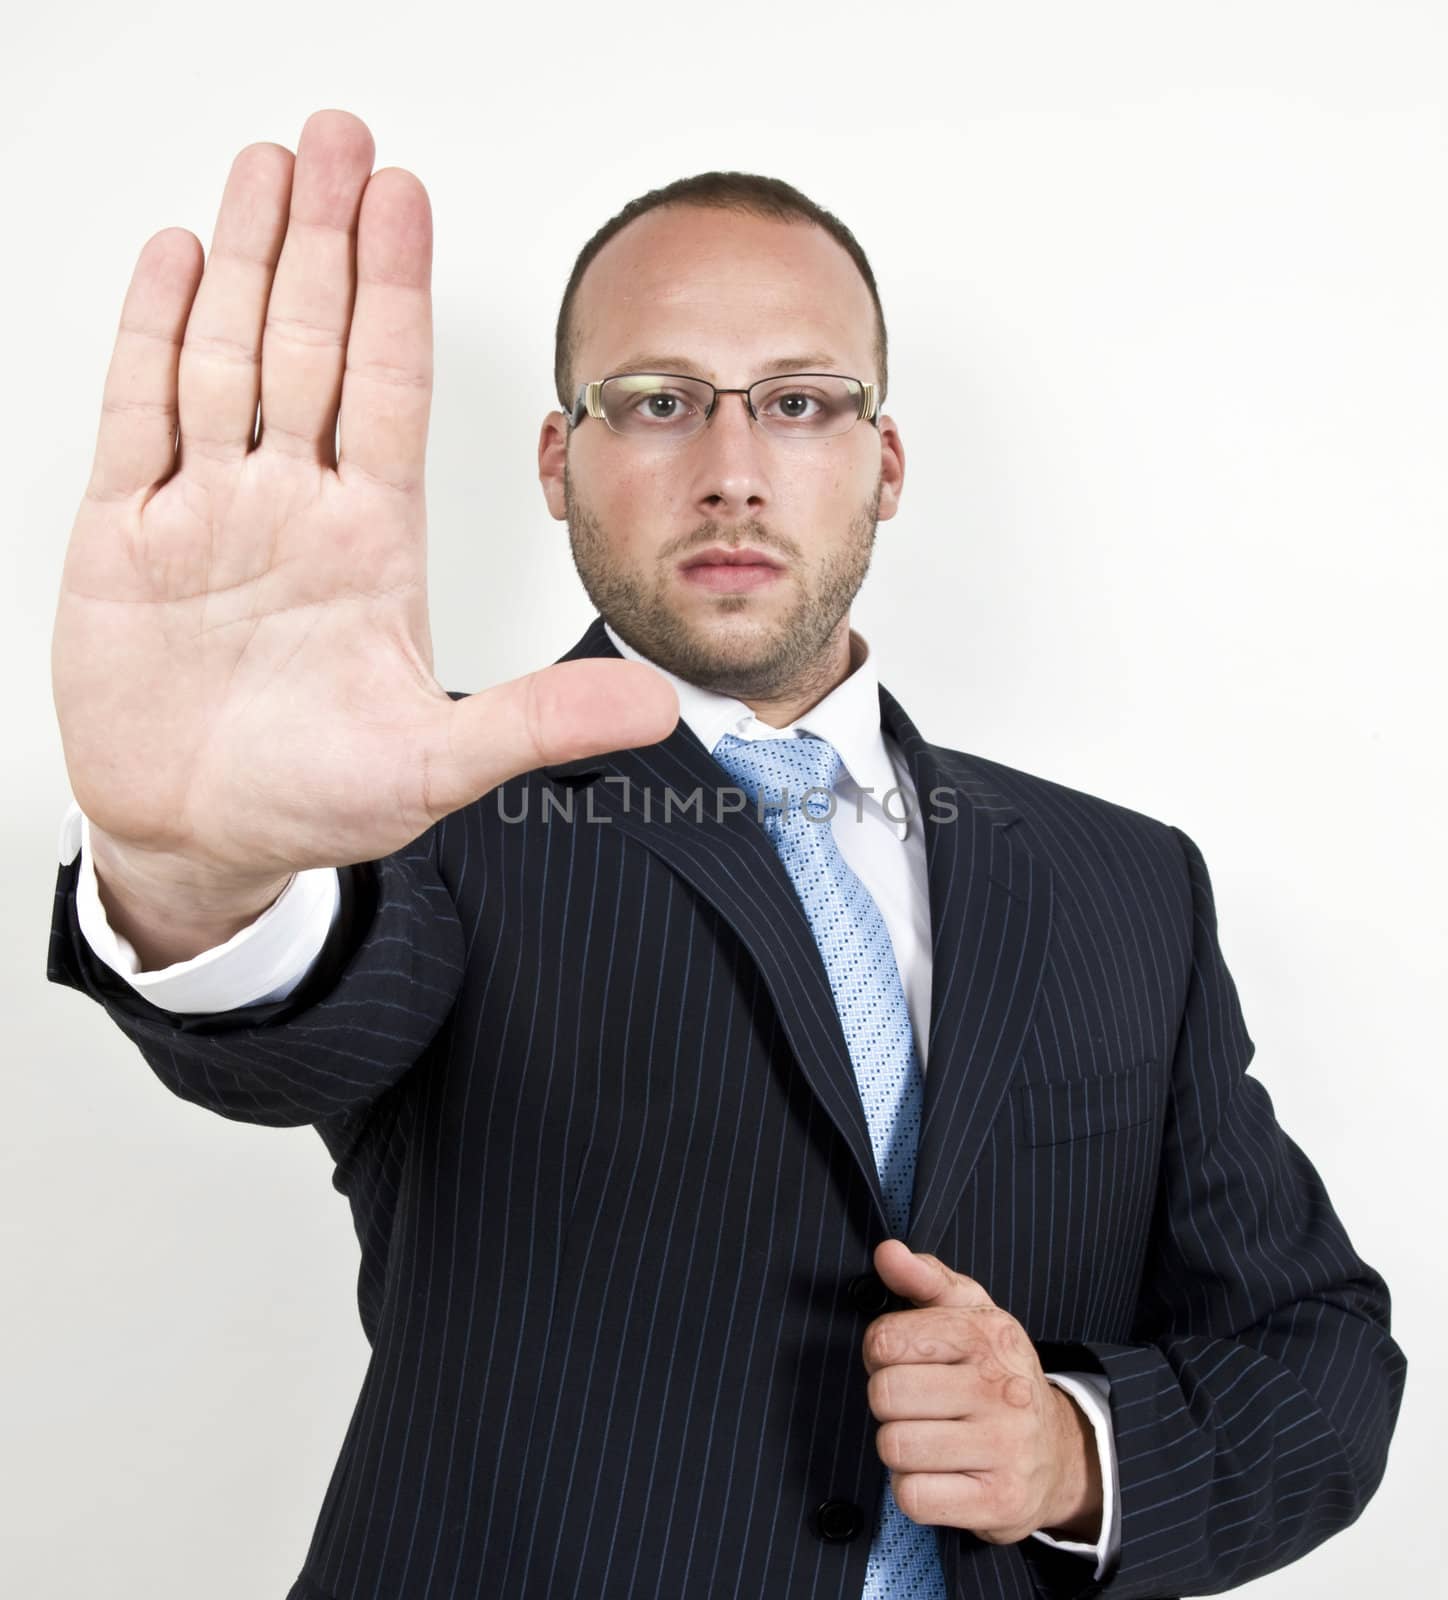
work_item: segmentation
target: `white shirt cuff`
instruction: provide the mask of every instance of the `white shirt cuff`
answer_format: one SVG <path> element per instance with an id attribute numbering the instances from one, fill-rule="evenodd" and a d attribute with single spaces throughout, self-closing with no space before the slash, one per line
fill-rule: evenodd
<path id="1" fill-rule="evenodd" d="M 340 907 L 340 878 L 335 868 L 317 868 L 296 873 L 277 899 L 255 919 L 222 944 L 164 968 L 141 972 L 139 958 L 131 944 L 110 926 L 101 903 L 93 865 L 88 820 L 73 800 L 62 821 L 58 855 L 62 866 L 81 856 L 75 896 L 80 929 L 95 956 L 153 1005 L 175 1013 L 217 1013 L 250 1004 L 284 999 L 301 983 L 322 950 Z"/>
<path id="2" fill-rule="evenodd" d="M 1030 1535 L 1055 1548 L 1083 1556 L 1096 1558 L 1095 1580 L 1099 1582 L 1120 1551 L 1120 1518 L 1116 1455 L 1109 1401 L 1110 1383 L 1105 1376 L 1094 1373 L 1045 1373 L 1048 1381 L 1067 1392 L 1078 1404 L 1091 1423 L 1097 1445 L 1103 1496 L 1100 1539 L 1096 1544 L 1056 1539 L 1039 1530 Z"/>

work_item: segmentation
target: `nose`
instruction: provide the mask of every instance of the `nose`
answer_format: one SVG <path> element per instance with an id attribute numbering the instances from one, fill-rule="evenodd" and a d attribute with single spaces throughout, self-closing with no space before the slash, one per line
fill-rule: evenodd
<path id="1" fill-rule="evenodd" d="M 694 476 L 693 492 L 696 505 L 710 517 L 727 519 L 760 513 L 770 502 L 767 444 L 749 413 L 746 394 L 729 392 L 718 396 L 711 419 L 692 441 L 690 466 Z"/>

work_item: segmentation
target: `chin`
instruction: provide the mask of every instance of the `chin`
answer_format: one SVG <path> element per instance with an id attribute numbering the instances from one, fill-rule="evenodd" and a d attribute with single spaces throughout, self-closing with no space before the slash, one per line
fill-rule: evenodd
<path id="1" fill-rule="evenodd" d="M 702 649 L 711 650 L 728 659 L 751 659 L 777 647 L 782 630 L 778 619 L 766 619 L 755 611 L 729 604 L 722 606 L 711 606 L 704 616 L 682 620 L 681 627 Z"/>

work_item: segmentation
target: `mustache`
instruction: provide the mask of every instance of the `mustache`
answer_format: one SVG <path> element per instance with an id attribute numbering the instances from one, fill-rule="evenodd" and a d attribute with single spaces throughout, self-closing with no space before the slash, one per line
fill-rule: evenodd
<path id="1" fill-rule="evenodd" d="M 661 554 L 671 561 L 712 545 L 720 545 L 730 548 L 752 545 L 791 560 L 798 560 L 801 553 L 795 541 L 773 534 L 757 519 L 726 524 L 713 521 L 702 524 L 684 539 Z"/>

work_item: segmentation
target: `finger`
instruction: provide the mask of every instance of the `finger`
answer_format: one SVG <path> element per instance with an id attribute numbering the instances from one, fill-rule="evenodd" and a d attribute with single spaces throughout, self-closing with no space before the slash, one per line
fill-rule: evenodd
<path id="1" fill-rule="evenodd" d="M 169 476 L 176 468 L 177 368 L 182 335 L 202 271 L 202 248 L 195 236 L 182 228 L 168 228 L 150 238 L 141 250 L 123 305 L 117 336 L 104 386 L 100 424 L 87 497 L 104 500 L 130 497 Z"/>
<path id="2" fill-rule="evenodd" d="M 897 1471 L 953 1473 L 988 1470 L 994 1463 L 990 1460 L 988 1447 L 980 1431 L 954 1420 L 912 1420 L 884 1423 L 876 1430 L 876 1448 L 882 1462 Z"/>
<path id="3" fill-rule="evenodd" d="M 440 712 L 444 720 L 430 749 L 424 752 L 426 808 L 435 820 L 476 799 L 509 778 L 547 764 L 658 742 L 672 731 L 678 721 L 678 700 L 674 689 L 658 671 L 642 663 L 581 660 L 555 664 L 515 680 L 466 697 Z"/>
<path id="4" fill-rule="evenodd" d="M 186 328 L 179 368 L 180 453 L 182 466 L 192 475 L 207 476 L 211 462 L 229 469 L 251 450 L 259 396 L 262 332 L 271 285 L 284 238 L 293 167 L 292 153 L 276 143 L 247 146 L 234 161 L 224 190 L 210 252 Z"/>
<path id="5" fill-rule="evenodd" d="M 357 292 L 347 347 L 339 418 L 338 475 L 354 467 L 372 479 L 407 492 L 420 487 L 423 478 L 433 376 L 431 289 L 432 221 L 427 192 L 415 175 L 392 167 L 373 174 L 363 195 L 358 225 Z"/>
<path id="6" fill-rule="evenodd" d="M 875 1269 L 888 1289 L 922 1306 L 990 1307 L 994 1304 L 989 1295 L 976 1281 L 954 1270 L 933 1255 L 912 1251 L 899 1239 L 886 1239 L 878 1245 L 874 1254 Z"/>
<path id="7" fill-rule="evenodd" d="M 1005 1375 L 991 1343 L 1002 1324 L 1015 1321 L 996 1307 L 936 1307 L 885 1314 L 871 1321 L 862 1338 L 862 1357 L 869 1374 L 894 1364 L 963 1362 L 978 1365 L 985 1376 Z"/>
<path id="8" fill-rule="evenodd" d="M 948 1526 L 980 1532 L 994 1526 L 996 1495 L 985 1479 L 961 1473 L 891 1472 L 890 1482 L 892 1495 L 898 1508 L 912 1521 L 924 1526 Z"/>
<path id="9" fill-rule="evenodd" d="M 880 1422 L 917 1419 L 959 1420 L 975 1416 L 982 1408 L 982 1389 L 974 1367 L 963 1363 L 917 1364 L 906 1363 L 881 1368 L 871 1374 L 867 1382 L 867 1400 L 873 1415 Z"/>
<path id="10" fill-rule="evenodd" d="M 360 120 L 343 111 L 319 111 L 307 120 L 298 142 L 286 230 L 268 303 L 262 343 L 260 447 L 330 466 L 334 464 L 334 443 L 345 350 L 354 294 L 357 216 L 374 157 L 373 136 Z"/>

